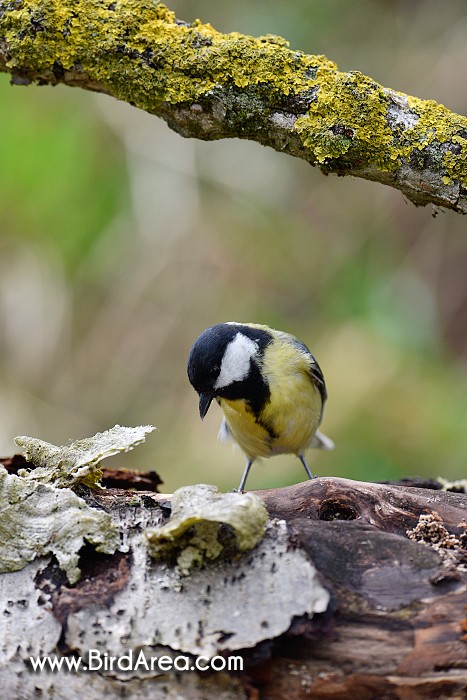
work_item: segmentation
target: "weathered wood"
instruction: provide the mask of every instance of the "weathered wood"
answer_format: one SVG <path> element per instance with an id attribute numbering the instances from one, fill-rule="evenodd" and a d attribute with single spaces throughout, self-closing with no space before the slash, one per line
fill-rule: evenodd
<path id="1" fill-rule="evenodd" d="M 467 495 L 333 478 L 321 478 L 286 488 L 260 492 L 272 519 L 265 538 L 253 551 L 233 560 L 218 561 L 183 578 L 170 565 L 150 560 L 142 540 L 141 529 L 161 523 L 170 516 L 170 496 L 148 492 L 137 493 L 111 489 L 86 493 L 88 503 L 112 513 L 131 549 L 113 556 L 99 555 L 86 547 L 81 558 L 82 579 L 71 587 L 53 562 L 38 559 L 22 571 L 0 576 L 0 624 L 2 677 L 8 698 L 33 699 L 39 691 L 56 697 L 163 698 L 288 698 L 377 699 L 464 698 L 467 690 L 467 562 L 465 530 Z M 113 654 L 143 649 L 149 654 L 242 655 L 244 672 L 189 672 L 168 674 L 111 671 L 83 674 L 33 674 L 24 663 L 31 654 L 60 654 L 84 656 L 91 647 Z M 430 534 L 437 549 L 408 538 L 407 531 L 417 527 L 420 515 L 429 516 L 419 535 Z M 314 591 L 315 608 L 309 606 L 309 591 Z"/>

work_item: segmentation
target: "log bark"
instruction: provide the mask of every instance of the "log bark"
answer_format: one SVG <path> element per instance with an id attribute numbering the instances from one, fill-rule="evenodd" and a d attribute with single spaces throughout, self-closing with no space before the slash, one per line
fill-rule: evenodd
<path id="1" fill-rule="evenodd" d="M 464 214 L 467 210 L 467 119 L 432 101 L 422 100 L 385 87 L 357 71 L 341 72 L 331 60 L 290 49 L 285 39 L 269 35 L 255 38 L 237 33 L 223 34 L 199 21 L 189 24 L 177 19 L 173 13 L 155 0 L 120 0 L 111 4 L 108 0 L 0 0 L 0 71 L 10 72 L 13 84 L 64 84 L 109 94 L 165 119 L 170 127 L 184 136 L 209 140 L 233 137 L 251 139 L 320 167 L 323 172 L 361 177 L 395 187 L 416 205 L 435 204 Z"/>
<path id="2" fill-rule="evenodd" d="M 171 564 L 150 560 L 142 540 L 142 530 L 168 520 L 172 497 L 150 491 L 136 493 L 118 489 L 83 492 L 88 503 L 112 514 L 129 546 L 128 552 L 107 556 L 85 547 L 80 562 L 83 577 L 72 587 L 51 559 L 38 559 L 21 571 L 0 575 L 0 622 L 2 685 L 6 698 L 23 700 L 52 695 L 57 698 L 197 698 L 205 700 L 330 698 L 337 700 L 464 698 L 467 690 L 467 607 L 466 495 L 425 488 L 357 482 L 338 478 L 320 478 L 290 487 L 260 492 L 271 517 L 265 538 L 255 549 L 236 558 L 216 561 L 181 577 Z M 185 654 L 192 660 L 201 655 L 243 658 L 243 671 L 154 673 L 141 668 L 130 672 L 105 668 L 93 673 L 33 673 L 28 660 L 32 654 L 84 657 L 91 648 L 111 655 L 145 652 L 146 656 Z M 306 604 L 312 589 L 314 598 L 313 612 Z"/>

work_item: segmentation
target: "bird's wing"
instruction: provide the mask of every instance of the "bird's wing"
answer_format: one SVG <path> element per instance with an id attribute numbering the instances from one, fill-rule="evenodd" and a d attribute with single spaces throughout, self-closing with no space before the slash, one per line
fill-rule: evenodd
<path id="1" fill-rule="evenodd" d="M 320 393 L 322 401 L 323 408 L 327 398 L 327 394 L 325 382 L 323 374 L 314 356 L 305 344 L 294 338 L 294 343 L 308 359 L 308 366 L 307 371 L 311 380 Z"/>

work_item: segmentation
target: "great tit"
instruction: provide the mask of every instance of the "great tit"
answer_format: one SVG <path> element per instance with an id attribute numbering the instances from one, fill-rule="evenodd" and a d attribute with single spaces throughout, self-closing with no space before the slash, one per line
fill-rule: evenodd
<path id="1" fill-rule="evenodd" d="M 219 434 L 220 439 L 232 438 L 247 456 L 247 462 L 237 491 L 243 492 L 250 468 L 256 458 L 291 453 L 299 456 L 309 479 L 313 478 L 304 456 L 305 450 L 310 447 L 332 449 L 334 445 L 330 439 L 318 431 L 327 395 L 323 374 L 316 360 L 306 345 L 292 335 L 259 324 L 228 322 L 208 327 L 197 339 L 190 352 L 187 369 L 190 382 L 199 395 L 199 414 L 203 420 L 214 398 L 225 413 Z"/>

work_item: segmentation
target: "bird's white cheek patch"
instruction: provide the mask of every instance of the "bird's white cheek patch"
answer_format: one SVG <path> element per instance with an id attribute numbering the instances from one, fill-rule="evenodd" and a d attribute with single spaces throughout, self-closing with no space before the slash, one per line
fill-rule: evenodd
<path id="1" fill-rule="evenodd" d="M 257 351 L 257 344 L 251 339 L 239 332 L 227 346 L 222 360 L 220 372 L 213 389 L 226 387 L 237 381 L 241 381 L 247 377 L 250 367 L 250 359 Z"/>

